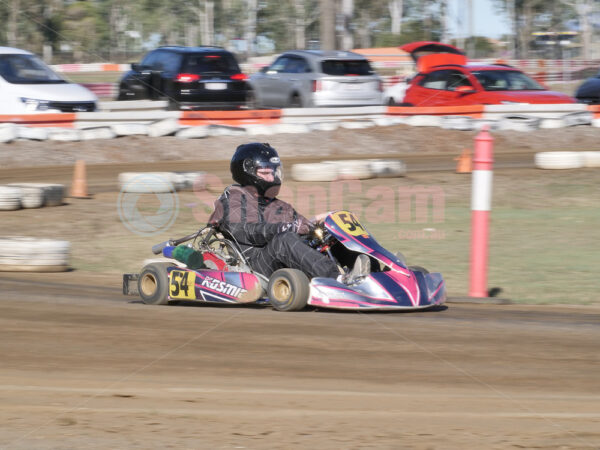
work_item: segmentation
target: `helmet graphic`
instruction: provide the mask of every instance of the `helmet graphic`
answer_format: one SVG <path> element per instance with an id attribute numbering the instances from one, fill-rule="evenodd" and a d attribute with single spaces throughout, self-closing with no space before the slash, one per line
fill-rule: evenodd
<path id="1" fill-rule="evenodd" d="M 242 186 L 254 186 L 260 195 L 271 197 L 275 197 L 278 193 L 283 177 L 281 163 L 277 151 L 267 143 L 251 143 L 238 146 L 231 160 L 230 169 L 233 179 Z"/>

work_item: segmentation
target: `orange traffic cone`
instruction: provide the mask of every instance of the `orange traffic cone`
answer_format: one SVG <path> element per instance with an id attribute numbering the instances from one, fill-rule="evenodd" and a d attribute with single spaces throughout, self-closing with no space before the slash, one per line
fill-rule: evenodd
<path id="1" fill-rule="evenodd" d="M 469 148 L 465 148 L 459 157 L 455 158 L 457 162 L 456 173 L 472 173 L 472 160 Z"/>
<path id="2" fill-rule="evenodd" d="M 87 192 L 86 169 L 84 160 L 77 160 L 75 165 L 73 181 L 71 189 L 70 197 L 75 198 L 90 198 Z"/>

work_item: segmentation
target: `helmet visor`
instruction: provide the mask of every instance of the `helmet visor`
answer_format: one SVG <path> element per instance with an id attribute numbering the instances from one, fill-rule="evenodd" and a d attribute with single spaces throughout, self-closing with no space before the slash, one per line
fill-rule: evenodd
<path id="1" fill-rule="evenodd" d="M 280 184 L 282 180 L 283 176 L 281 168 L 281 164 L 279 161 L 275 162 L 267 161 L 255 161 L 247 160 L 244 165 L 244 170 L 250 175 L 269 184 Z"/>

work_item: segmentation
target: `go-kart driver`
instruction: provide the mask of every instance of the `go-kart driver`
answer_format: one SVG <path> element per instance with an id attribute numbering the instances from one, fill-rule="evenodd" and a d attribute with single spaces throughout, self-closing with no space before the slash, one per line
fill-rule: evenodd
<path id="1" fill-rule="evenodd" d="M 325 255 L 308 246 L 300 235 L 309 234 L 314 228 L 314 223 L 297 213 L 291 205 L 277 198 L 283 177 L 280 159 L 275 149 L 266 143 L 249 143 L 238 146 L 231 160 L 230 169 L 233 180 L 238 183 L 227 187 L 223 193 L 215 202 L 215 210 L 209 219 L 209 224 L 230 235 L 239 245 L 252 269 L 268 277 L 277 270 L 283 268 L 293 268 L 303 271 L 309 278 L 318 277 L 329 277 L 348 284 L 370 273 L 370 260 L 367 255 L 359 254 L 351 272 L 341 275 L 336 263 Z M 319 215 L 314 221 L 322 220 L 323 215 Z"/>

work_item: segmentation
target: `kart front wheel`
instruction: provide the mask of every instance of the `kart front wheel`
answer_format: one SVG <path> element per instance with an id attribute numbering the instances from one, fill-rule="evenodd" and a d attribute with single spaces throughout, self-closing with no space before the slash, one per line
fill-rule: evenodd
<path id="1" fill-rule="evenodd" d="M 168 279 L 167 268 L 173 264 L 168 263 L 152 263 L 145 266 L 142 270 L 138 279 L 138 289 L 140 296 L 145 304 L 164 305 L 168 303 Z"/>
<path id="2" fill-rule="evenodd" d="M 308 278 L 301 270 L 286 268 L 275 271 L 269 280 L 268 291 L 268 297 L 273 308 L 279 311 L 297 311 L 303 309 L 307 304 L 310 291 L 310 283 Z"/>

